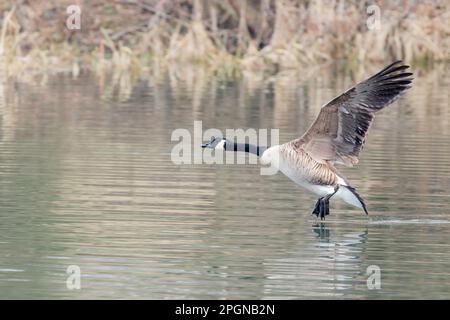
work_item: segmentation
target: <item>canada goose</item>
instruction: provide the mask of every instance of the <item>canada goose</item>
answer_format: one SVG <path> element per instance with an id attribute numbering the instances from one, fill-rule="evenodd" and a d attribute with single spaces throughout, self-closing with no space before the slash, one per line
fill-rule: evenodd
<path id="1" fill-rule="evenodd" d="M 315 193 L 320 196 L 312 213 L 323 220 L 329 213 L 329 200 L 333 197 L 341 198 L 346 202 L 362 209 L 368 214 L 365 203 L 356 191 L 336 169 L 335 165 L 340 164 L 350 167 L 358 163 L 358 156 L 364 144 L 368 130 L 374 118 L 374 114 L 394 101 L 407 89 L 411 87 L 412 73 L 404 72 L 409 66 L 402 64 L 402 61 L 396 61 L 366 80 L 361 82 L 323 106 L 315 121 L 302 137 L 283 144 L 270 147 L 264 147 L 247 144 L 238 144 L 224 138 L 215 138 L 201 147 L 237 151 L 249 152 L 260 156 L 261 165 L 272 164 L 297 184 Z"/>

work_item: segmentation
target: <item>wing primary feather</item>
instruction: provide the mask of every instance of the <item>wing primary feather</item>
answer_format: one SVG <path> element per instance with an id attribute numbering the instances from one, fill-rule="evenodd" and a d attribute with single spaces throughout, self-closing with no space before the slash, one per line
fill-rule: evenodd
<path id="1" fill-rule="evenodd" d="M 304 135 L 300 138 L 292 141 L 292 146 L 307 153 L 315 160 L 320 163 L 343 164 L 349 166 L 356 164 L 361 150 L 364 144 L 375 113 L 382 109 L 400 97 L 407 89 L 411 88 L 413 72 L 403 72 L 410 67 L 398 60 L 385 67 L 380 71 L 332 100 L 324 106 L 314 122 Z M 335 156 L 330 158 L 330 153 Z"/>

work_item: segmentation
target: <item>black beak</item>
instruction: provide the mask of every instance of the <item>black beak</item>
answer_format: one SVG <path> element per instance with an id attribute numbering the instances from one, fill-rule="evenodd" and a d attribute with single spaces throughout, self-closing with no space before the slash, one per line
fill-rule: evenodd
<path id="1" fill-rule="evenodd" d="M 202 144 L 202 148 L 207 148 L 215 139 L 215 138 L 213 135 L 211 138 L 211 141 L 205 144 Z"/>

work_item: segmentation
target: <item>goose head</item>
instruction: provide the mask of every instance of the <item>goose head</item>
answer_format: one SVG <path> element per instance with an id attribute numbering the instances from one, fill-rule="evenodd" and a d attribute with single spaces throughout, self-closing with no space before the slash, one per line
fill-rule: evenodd
<path id="1" fill-rule="evenodd" d="M 221 137 L 212 137 L 210 142 L 206 143 L 207 144 L 202 144 L 202 148 L 209 148 L 219 150 L 225 150 L 226 143 L 227 141 L 225 138 Z"/>

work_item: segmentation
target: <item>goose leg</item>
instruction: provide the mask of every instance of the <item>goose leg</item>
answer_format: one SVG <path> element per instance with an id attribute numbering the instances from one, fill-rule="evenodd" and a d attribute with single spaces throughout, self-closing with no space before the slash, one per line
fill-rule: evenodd
<path id="1" fill-rule="evenodd" d="M 315 205 L 315 207 L 312 213 L 312 214 L 317 216 L 318 218 L 321 211 L 322 204 L 321 202 L 322 198 L 319 198 Z"/>
<path id="2" fill-rule="evenodd" d="M 318 212 L 317 214 L 316 214 L 319 219 L 319 216 L 321 220 L 324 220 L 326 215 L 330 214 L 329 213 L 329 199 L 325 198 L 327 197 L 323 197 L 318 200 L 319 205 Z"/>
<path id="3" fill-rule="evenodd" d="M 320 197 L 322 198 L 319 198 L 312 213 L 314 215 L 315 215 L 322 220 L 324 220 L 326 215 L 330 214 L 329 213 L 329 198 L 325 197 Z"/>
<path id="4" fill-rule="evenodd" d="M 325 220 L 325 218 L 330 212 L 329 205 L 329 201 L 332 196 L 339 190 L 339 185 L 337 185 L 333 193 L 329 194 L 326 196 L 319 198 L 312 213 L 313 214 L 314 214 L 322 220 Z"/>
<path id="5" fill-rule="evenodd" d="M 323 203 L 323 209 L 321 213 L 321 220 L 325 220 L 326 215 L 329 215 L 329 199 L 328 197 L 324 197 L 322 201 Z"/>

